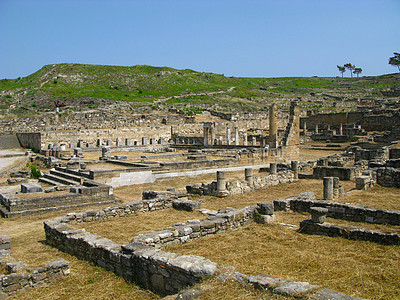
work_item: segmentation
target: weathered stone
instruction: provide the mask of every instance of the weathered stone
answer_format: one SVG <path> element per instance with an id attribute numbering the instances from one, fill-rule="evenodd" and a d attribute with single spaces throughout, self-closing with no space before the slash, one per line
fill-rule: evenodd
<path id="1" fill-rule="evenodd" d="M 7 250 L 11 248 L 11 242 L 9 237 L 5 235 L 0 235 L 0 250 Z"/>
<path id="2" fill-rule="evenodd" d="M 272 293 L 279 294 L 289 296 L 298 296 L 299 294 L 308 292 L 314 289 L 318 288 L 318 286 L 312 285 L 306 282 L 292 282 L 290 281 L 283 284 L 283 285 L 273 289 Z"/>
<path id="3" fill-rule="evenodd" d="M 32 193 L 43 192 L 41 186 L 34 183 L 24 183 L 26 184 L 21 184 L 21 192 L 24 193 Z"/>
<path id="4" fill-rule="evenodd" d="M 326 216 L 328 212 L 328 210 L 327 208 L 319 207 L 310 207 L 310 211 L 312 216 L 312 221 L 315 223 L 319 223 L 321 224 L 325 222 Z"/>
<path id="5" fill-rule="evenodd" d="M 7 263 L 6 266 L 8 273 L 15 273 L 20 272 L 26 269 L 27 266 L 28 265 L 21 261 L 19 261 L 15 262 Z"/>
<path id="6" fill-rule="evenodd" d="M 323 180 L 323 188 L 324 200 L 333 200 L 333 177 L 324 177 Z"/>
<path id="7" fill-rule="evenodd" d="M 196 299 L 202 296 L 203 294 L 201 290 L 193 289 L 189 290 L 188 290 L 180 292 L 176 298 L 174 299 L 179 300 L 189 300 Z"/>
<path id="8" fill-rule="evenodd" d="M 260 214 L 265 215 L 273 215 L 274 213 L 274 204 L 272 203 L 257 203 L 258 207 L 257 210 Z"/>

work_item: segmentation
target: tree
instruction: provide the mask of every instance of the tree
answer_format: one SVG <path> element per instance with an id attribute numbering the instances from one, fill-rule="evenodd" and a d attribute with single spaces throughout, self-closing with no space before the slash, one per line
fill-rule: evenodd
<path id="1" fill-rule="evenodd" d="M 398 67 L 398 68 L 400 72 L 400 53 L 393 52 L 394 56 L 389 58 L 389 64 L 393 66 Z"/>
<path id="2" fill-rule="evenodd" d="M 346 68 L 343 66 L 341 66 L 337 65 L 337 67 L 339 71 L 342 75 L 343 78 L 343 73 L 345 72 Z"/>
<path id="3" fill-rule="evenodd" d="M 356 76 L 359 77 L 359 74 L 363 73 L 362 72 L 362 68 L 354 68 L 354 69 L 353 73 L 358 75 Z"/>
<path id="4" fill-rule="evenodd" d="M 350 64 L 352 63 L 346 63 L 348 64 L 344 64 L 345 69 L 346 67 L 350 72 L 352 78 L 353 76 L 352 77 L 353 72 L 354 68 L 355 70 L 355 65 Z"/>

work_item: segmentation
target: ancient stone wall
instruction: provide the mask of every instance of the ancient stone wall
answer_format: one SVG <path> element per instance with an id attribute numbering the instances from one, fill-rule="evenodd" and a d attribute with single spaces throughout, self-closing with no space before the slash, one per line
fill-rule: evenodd
<path id="1" fill-rule="evenodd" d="M 51 192 L 45 196 L 26 198 L 21 198 L 13 194 L 0 194 L 0 200 L 1 204 L 0 213 L 3 217 L 11 217 L 27 215 L 54 210 L 79 207 L 84 206 L 106 204 L 111 203 L 116 201 L 110 186 L 96 184 L 96 186 L 88 187 L 83 187 L 85 186 L 70 188 L 77 192 L 58 195 L 51 195 Z"/>
<path id="2" fill-rule="evenodd" d="M 322 207 L 328 209 L 327 216 L 333 218 L 359 222 L 365 222 L 377 224 L 381 224 L 400 225 L 400 211 L 393 211 L 382 209 L 367 208 L 366 206 L 345 203 L 320 200 L 315 200 L 315 195 L 312 197 L 306 197 L 294 199 L 289 198 L 276 200 L 274 202 L 275 210 L 284 210 L 289 208 L 294 211 L 303 212 L 310 212 L 310 207 Z"/>
<path id="3" fill-rule="evenodd" d="M 362 228 L 356 228 L 352 226 L 337 225 L 328 223 L 316 223 L 309 219 L 300 222 L 300 232 L 308 234 L 323 235 L 331 237 L 340 237 L 352 240 L 361 240 L 373 242 L 380 244 L 391 245 L 400 245 L 400 236 L 395 233 L 386 233 L 380 232 L 376 230 L 369 230 Z"/>
<path id="4" fill-rule="evenodd" d="M 378 168 L 376 172 L 377 172 L 377 183 L 382 186 L 389 187 L 393 187 L 400 188 L 400 169 L 396 169 L 391 167 L 388 167 L 384 168 Z"/>
<path id="5" fill-rule="evenodd" d="M 4 299 L 4 294 L 11 296 L 14 292 L 18 290 L 41 285 L 44 283 L 52 282 L 62 278 L 70 273 L 69 263 L 63 259 L 58 259 L 48 263 L 43 267 L 36 268 L 32 271 L 28 273 L 18 274 L 20 273 L 14 273 L 7 275 L 1 275 L 0 280 L 0 297 Z"/>

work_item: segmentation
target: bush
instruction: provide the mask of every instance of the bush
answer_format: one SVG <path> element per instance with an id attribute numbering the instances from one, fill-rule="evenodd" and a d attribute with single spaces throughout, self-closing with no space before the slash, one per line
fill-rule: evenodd
<path id="1" fill-rule="evenodd" d="M 28 162 L 26 166 L 31 170 L 31 176 L 32 178 L 37 179 L 41 177 L 41 173 L 39 169 L 38 169 L 36 165 L 29 163 Z"/>

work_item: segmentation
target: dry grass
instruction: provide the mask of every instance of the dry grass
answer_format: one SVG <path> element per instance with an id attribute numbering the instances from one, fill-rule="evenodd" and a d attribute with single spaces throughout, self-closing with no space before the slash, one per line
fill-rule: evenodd
<path id="1" fill-rule="evenodd" d="M 370 189 L 364 190 L 351 190 L 346 197 L 339 198 L 337 201 L 358 204 L 363 205 L 374 208 L 386 209 L 395 210 L 400 210 L 400 190 L 397 188 L 382 187 L 382 186 L 377 185 Z"/>
<path id="2" fill-rule="evenodd" d="M 398 246 L 385 246 L 367 242 L 346 240 L 341 238 L 332 238 L 320 236 L 303 235 L 288 227 L 280 225 L 263 226 L 255 224 L 243 228 L 232 230 L 227 233 L 210 236 L 180 246 L 168 247 L 168 251 L 184 254 L 200 255 L 222 264 L 234 266 L 240 272 L 251 275 L 263 273 L 278 276 L 297 281 L 305 281 L 340 291 L 354 296 L 372 299 L 398 299 L 400 295 L 400 251 Z"/>

